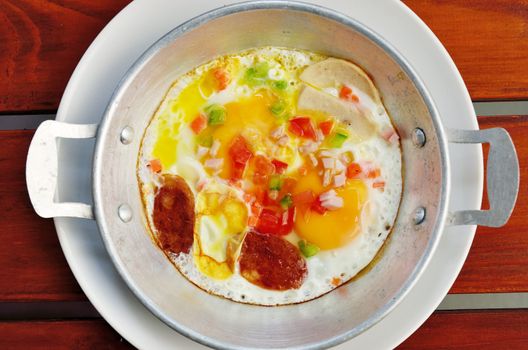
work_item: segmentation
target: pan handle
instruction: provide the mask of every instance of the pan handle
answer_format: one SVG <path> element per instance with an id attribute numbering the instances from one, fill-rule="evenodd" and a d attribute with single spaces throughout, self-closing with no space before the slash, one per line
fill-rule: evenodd
<path id="1" fill-rule="evenodd" d="M 449 142 L 454 143 L 466 143 L 470 144 L 481 143 L 490 143 L 487 165 L 487 189 L 490 206 L 490 210 L 466 210 L 449 213 L 448 224 L 453 225 L 479 225 L 493 227 L 499 227 L 504 225 L 508 220 L 514 208 L 518 193 L 519 187 L 519 165 L 516 150 L 511 138 L 507 131 L 502 128 L 494 128 L 482 130 L 461 130 L 451 129 L 447 130 L 447 134 Z"/>
<path id="2" fill-rule="evenodd" d="M 69 217 L 93 219 L 94 217 L 92 206 L 84 203 L 77 203 L 65 202 L 63 203 L 55 202 L 54 198 L 57 186 L 58 161 L 57 138 L 71 138 L 75 139 L 94 138 L 97 132 L 98 124 L 87 124 L 83 125 L 75 124 L 70 124 L 49 120 L 40 124 L 31 142 L 28 153 L 26 164 L 26 180 L 29 196 L 32 204 L 38 215 L 45 218 L 56 217 Z"/>

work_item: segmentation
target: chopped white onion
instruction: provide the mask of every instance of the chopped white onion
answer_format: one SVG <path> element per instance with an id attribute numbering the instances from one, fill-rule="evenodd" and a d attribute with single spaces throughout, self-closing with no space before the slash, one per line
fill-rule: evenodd
<path id="1" fill-rule="evenodd" d="M 317 143 L 309 141 L 306 141 L 300 148 L 299 146 L 299 151 L 304 154 L 312 153 L 312 152 L 316 151 L 318 147 Z"/>
<path id="2" fill-rule="evenodd" d="M 335 171 L 339 173 L 340 172 L 344 171 L 346 168 L 342 162 L 340 160 L 336 159 L 335 161 L 335 165 L 334 167 Z"/>
<path id="3" fill-rule="evenodd" d="M 322 202 L 321 201 L 321 205 L 329 210 L 335 210 L 343 207 L 344 205 L 344 203 L 343 198 L 339 197 L 334 197 Z"/>
<path id="4" fill-rule="evenodd" d="M 319 141 L 323 141 L 324 139 L 324 135 L 320 129 L 317 129 L 316 132 L 316 140 Z"/>
<path id="5" fill-rule="evenodd" d="M 315 156 L 311 153 L 310 152 L 309 157 L 314 167 L 318 165 L 318 162 Z"/>
<path id="6" fill-rule="evenodd" d="M 270 135 L 272 138 L 277 139 L 281 138 L 285 133 L 285 127 L 286 126 L 282 125 L 271 131 Z"/>
<path id="7" fill-rule="evenodd" d="M 324 173 L 323 182 L 323 186 L 328 186 L 330 184 L 331 180 L 331 172 L 328 170 L 327 169 Z"/>
<path id="8" fill-rule="evenodd" d="M 210 155 L 213 157 L 215 157 L 217 154 L 220 147 L 220 142 L 217 140 L 215 140 L 212 145 L 210 151 Z"/>
<path id="9" fill-rule="evenodd" d="M 329 199 L 337 196 L 337 194 L 334 190 L 330 190 L 323 193 L 319 196 L 319 199 L 322 201 L 327 200 Z"/>
<path id="10" fill-rule="evenodd" d="M 285 211 L 282 216 L 282 225 L 287 225 L 288 221 L 288 211 Z"/>
<path id="11" fill-rule="evenodd" d="M 322 162 L 325 169 L 334 169 L 335 167 L 335 159 L 331 158 L 322 158 Z"/>
<path id="12" fill-rule="evenodd" d="M 281 137 L 277 140 L 277 145 L 282 146 L 286 146 L 288 144 L 289 138 L 287 135 L 285 135 Z"/>
<path id="13" fill-rule="evenodd" d="M 346 177 L 344 173 L 342 173 L 340 174 L 335 176 L 334 179 L 334 183 L 335 187 L 341 187 L 345 185 L 346 181 Z"/>
<path id="14" fill-rule="evenodd" d="M 334 153 L 327 150 L 324 150 L 319 153 L 319 155 L 322 157 L 333 157 L 334 155 Z"/>
<path id="15" fill-rule="evenodd" d="M 210 158 L 205 161 L 204 164 L 206 168 L 215 169 L 219 169 L 222 167 L 223 163 L 224 160 L 220 158 Z"/>
<path id="16" fill-rule="evenodd" d="M 197 156 L 199 159 L 206 155 L 209 151 L 209 148 L 201 146 L 198 146 L 197 151 Z"/>

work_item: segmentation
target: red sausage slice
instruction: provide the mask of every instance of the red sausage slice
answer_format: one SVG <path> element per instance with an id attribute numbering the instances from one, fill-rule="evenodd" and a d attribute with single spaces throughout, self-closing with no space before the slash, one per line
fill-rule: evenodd
<path id="1" fill-rule="evenodd" d="M 256 232 L 249 232 L 246 236 L 242 246 L 239 262 L 240 271 L 242 276 L 251 283 L 267 289 L 283 291 L 281 290 L 297 289 L 302 285 L 307 273 L 306 261 L 300 254 L 299 250 L 291 243 L 277 236 L 261 234 Z"/>
<path id="2" fill-rule="evenodd" d="M 194 199 L 193 194 L 183 178 L 176 175 L 163 175 L 163 184 L 156 195 L 154 203 L 153 216 L 154 225 L 158 233 L 158 240 L 159 244 L 163 250 L 177 254 L 182 253 L 189 253 L 193 240 L 195 216 L 194 207 Z"/>

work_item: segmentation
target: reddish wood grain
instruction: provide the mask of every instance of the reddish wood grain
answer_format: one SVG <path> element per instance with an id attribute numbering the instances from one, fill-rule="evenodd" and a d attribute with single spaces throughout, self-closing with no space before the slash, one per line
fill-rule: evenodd
<path id="1" fill-rule="evenodd" d="M 408 339 L 397 348 L 401 350 L 436 350 L 440 349 L 447 350 L 451 349 L 455 350 L 491 350 L 500 349 L 519 350 L 528 348 L 528 310 L 499 310 L 495 311 L 484 310 L 480 311 L 458 311 L 436 312 Z"/>
<path id="2" fill-rule="evenodd" d="M 433 31 L 451 54 L 463 77 L 474 100 L 524 99 L 528 98 L 528 57 L 526 53 L 528 49 L 528 0 L 496 0 L 492 1 L 472 0 L 403 0 L 407 5 L 420 16 Z"/>
<path id="3" fill-rule="evenodd" d="M 104 350 L 127 349 L 135 349 L 106 323 L 102 320 L 75 320 L 73 321 L 40 321 L 0 322 L 0 348 L 6 350 L 17 350 L 21 349 L 34 350 L 42 349 L 67 350 L 73 349 L 80 350 L 85 350 L 100 349 Z"/>
<path id="4" fill-rule="evenodd" d="M 70 76 L 78 61 L 91 42 L 108 21 L 130 1 L 128 0 L 94 1 L 83 0 L 0 0 L 0 112 L 16 112 L 38 110 L 55 110 Z"/>
<path id="5" fill-rule="evenodd" d="M 101 29 L 129 0 L 96 1 L 78 0 L 0 0 L 0 91 L 0 113 L 42 110 L 50 111 L 56 109 L 66 84 L 80 57 Z M 500 0 L 492 1 L 470 0 L 465 1 L 449 0 L 404 0 L 433 30 L 451 53 L 469 88 L 472 98 L 476 100 L 519 99 L 528 98 L 528 34 L 528 0 Z"/>
<path id="6" fill-rule="evenodd" d="M 525 182 L 528 177 L 528 116 L 514 116 L 510 117 L 479 117 L 480 128 L 501 127 L 507 129 L 515 143 L 520 164 L 520 190 L 515 209 L 509 222 L 503 228 L 495 228 L 479 227 L 467 260 L 450 293 L 516 292 L 528 292 L 528 187 Z"/>
<path id="7" fill-rule="evenodd" d="M 512 350 L 525 349 L 528 342 L 528 310 L 487 310 L 483 311 L 462 311 L 436 312 L 408 339 L 397 348 L 401 350 L 432 350 L 443 349 L 464 350 L 508 349 Z M 131 345 L 123 340 L 104 320 L 91 320 L 47 321 L 0 322 L 0 348 L 8 350 L 23 349 L 31 350 L 46 349 L 80 349 L 134 349 Z"/>
<path id="8" fill-rule="evenodd" d="M 0 136 L 0 203 L 0 242 L 0 301 L 22 301 L 85 300 L 85 296 L 75 280 L 68 266 L 61 250 L 52 220 L 39 218 L 35 213 L 32 207 L 27 194 L 25 179 L 25 159 L 33 131 L 1 131 Z"/>

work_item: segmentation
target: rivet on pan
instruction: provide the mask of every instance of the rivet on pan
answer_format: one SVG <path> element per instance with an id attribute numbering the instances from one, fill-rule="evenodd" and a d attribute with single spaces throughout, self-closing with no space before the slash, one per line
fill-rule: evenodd
<path id="1" fill-rule="evenodd" d="M 129 222 L 132 218 L 132 211 L 131 207 L 127 204 L 123 204 L 118 207 L 118 215 L 121 220 L 126 223 L 127 222 Z"/>
<path id="2" fill-rule="evenodd" d="M 133 130 L 130 126 L 125 126 L 127 127 L 123 128 L 120 134 L 120 139 L 121 143 L 126 145 L 131 143 L 134 135 L 134 131 Z"/>
<path id="3" fill-rule="evenodd" d="M 413 220 L 416 226 L 424 222 L 426 215 L 426 209 L 423 207 L 418 207 L 415 211 L 414 218 Z"/>
<path id="4" fill-rule="evenodd" d="M 413 131 L 412 138 L 414 145 L 420 148 L 424 146 L 426 142 L 426 136 L 423 130 L 419 128 L 415 128 Z"/>

